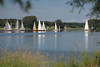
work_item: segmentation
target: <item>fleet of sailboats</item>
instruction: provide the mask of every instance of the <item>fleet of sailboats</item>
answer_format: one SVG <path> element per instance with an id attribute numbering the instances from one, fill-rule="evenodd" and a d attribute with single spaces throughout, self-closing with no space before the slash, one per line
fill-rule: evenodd
<path id="1" fill-rule="evenodd" d="M 36 27 L 35 21 L 33 27 L 33 31 L 36 31 L 34 30 L 39 31 L 46 31 L 46 28 L 44 22 L 43 22 L 42 26 L 40 21 L 39 19 L 38 28 L 37 30 Z"/>
<path id="2" fill-rule="evenodd" d="M 46 31 L 47 30 L 44 22 L 43 21 L 41 25 L 41 21 L 39 20 L 38 24 L 38 28 L 36 27 L 36 23 L 34 21 L 33 30 L 34 31 Z M 21 25 L 19 29 L 19 21 L 17 19 L 15 28 L 16 32 L 17 30 L 20 31 L 25 31 L 25 28 L 23 22 L 22 20 Z M 12 29 L 12 27 L 8 21 L 7 19 L 5 26 L 4 27 L 5 32 L 6 31 L 11 31 Z M 88 20 L 85 21 L 85 25 L 84 29 L 85 31 L 89 31 L 89 29 Z M 55 24 L 54 29 L 55 32 L 61 31 L 60 27 L 60 25 L 58 29 L 56 22 Z M 66 30 L 66 26 L 64 26 L 65 31 Z"/>
<path id="3" fill-rule="evenodd" d="M 22 21 L 21 23 L 21 27 L 19 29 L 19 21 L 17 19 L 16 24 L 15 30 L 18 31 L 25 31 L 25 29 Z"/>
<path id="4" fill-rule="evenodd" d="M 18 31 L 16 32 L 21 31 L 25 31 L 24 25 L 22 21 L 21 23 L 21 27 L 19 29 L 19 21 L 17 20 L 16 22 L 15 31 Z M 4 27 L 4 31 L 12 31 L 12 27 L 9 23 L 8 21 L 7 21 Z"/>

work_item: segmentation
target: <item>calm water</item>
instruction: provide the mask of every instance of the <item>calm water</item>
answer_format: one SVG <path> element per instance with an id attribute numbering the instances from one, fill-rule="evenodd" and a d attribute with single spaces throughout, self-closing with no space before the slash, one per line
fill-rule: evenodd
<path id="1" fill-rule="evenodd" d="M 6 48 L 8 48 L 9 51 L 13 51 L 17 49 L 15 48 L 21 48 L 21 50 L 24 46 L 25 49 L 24 50 L 28 49 L 34 52 L 34 51 L 47 52 L 52 52 L 50 53 L 57 52 L 55 53 L 60 52 L 82 52 L 86 51 L 88 52 L 92 52 L 96 50 L 100 50 L 100 32 L 88 32 L 76 31 L 72 31 L 70 32 L 55 32 L 57 33 L 53 32 L 39 33 L 0 33 L 0 48 L 2 51 Z"/>

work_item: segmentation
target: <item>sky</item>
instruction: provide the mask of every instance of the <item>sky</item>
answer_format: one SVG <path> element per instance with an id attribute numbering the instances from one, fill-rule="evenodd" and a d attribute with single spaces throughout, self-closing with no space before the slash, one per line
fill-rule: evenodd
<path id="1" fill-rule="evenodd" d="M 31 0 L 32 7 L 29 11 L 28 13 L 23 11 L 22 10 L 19 6 L 20 5 L 11 3 L 11 0 L 6 0 L 6 5 L 2 6 L 0 6 L 0 18 L 3 19 L 7 18 L 7 19 L 11 18 L 16 19 L 21 19 L 25 16 L 36 16 L 38 20 L 49 21 L 54 21 L 58 19 L 60 19 L 64 22 L 83 22 L 89 17 L 85 16 L 89 13 L 89 7 L 88 7 L 81 11 L 81 12 L 79 15 L 78 9 L 75 9 L 73 13 L 70 11 L 72 8 L 71 6 L 64 4 L 69 0 Z"/>

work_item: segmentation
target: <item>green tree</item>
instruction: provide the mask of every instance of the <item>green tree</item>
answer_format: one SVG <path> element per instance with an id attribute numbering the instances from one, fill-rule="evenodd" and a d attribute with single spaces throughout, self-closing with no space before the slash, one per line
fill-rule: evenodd
<path id="1" fill-rule="evenodd" d="M 37 21 L 37 17 L 35 16 L 26 16 L 23 18 L 23 22 L 26 28 L 28 28 L 32 29 L 33 27 L 34 22 L 38 22 Z M 37 24 L 38 23 L 36 23 L 36 24 Z"/>
<path id="2" fill-rule="evenodd" d="M 58 20 L 55 20 L 56 24 L 62 27 L 62 21 L 60 19 L 56 19 Z"/>
<path id="3" fill-rule="evenodd" d="M 96 31 L 100 31 L 100 20 L 98 19 L 90 19 L 89 22 L 89 26 L 91 30 Z"/>
<path id="4" fill-rule="evenodd" d="M 62 21 L 59 19 L 58 19 L 54 21 L 57 22 L 55 23 L 62 24 Z"/>

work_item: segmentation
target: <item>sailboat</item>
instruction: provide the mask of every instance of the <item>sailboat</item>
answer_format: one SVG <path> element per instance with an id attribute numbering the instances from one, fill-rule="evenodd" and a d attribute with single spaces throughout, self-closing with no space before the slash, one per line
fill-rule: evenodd
<path id="1" fill-rule="evenodd" d="M 59 33 L 61 30 L 59 25 L 59 27 Z"/>
<path id="2" fill-rule="evenodd" d="M 42 31 L 42 28 L 40 20 L 39 19 L 38 30 L 38 31 Z"/>
<path id="3" fill-rule="evenodd" d="M 37 30 L 35 22 L 34 23 L 33 28 L 33 32 L 36 32 Z"/>
<path id="4" fill-rule="evenodd" d="M 12 29 L 12 28 L 8 21 L 7 21 L 4 28 L 5 31 L 11 31 Z"/>
<path id="5" fill-rule="evenodd" d="M 43 21 L 42 30 L 42 31 L 46 31 L 46 28 L 44 23 Z"/>
<path id="6" fill-rule="evenodd" d="M 21 23 L 21 26 L 20 31 L 25 31 L 24 25 L 22 21 Z"/>
<path id="7" fill-rule="evenodd" d="M 64 31 L 67 31 L 67 26 L 65 24 L 64 29 Z"/>
<path id="8" fill-rule="evenodd" d="M 84 31 L 85 29 L 85 31 L 89 31 L 88 20 L 86 20 L 85 25 Z"/>
<path id="9" fill-rule="evenodd" d="M 18 32 L 19 28 L 19 21 L 17 19 L 16 24 L 15 30 L 17 30 Z"/>
<path id="10" fill-rule="evenodd" d="M 58 31 L 56 23 L 55 24 L 55 30 L 53 31 L 57 32 Z"/>

